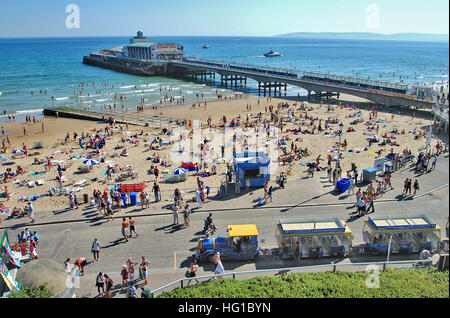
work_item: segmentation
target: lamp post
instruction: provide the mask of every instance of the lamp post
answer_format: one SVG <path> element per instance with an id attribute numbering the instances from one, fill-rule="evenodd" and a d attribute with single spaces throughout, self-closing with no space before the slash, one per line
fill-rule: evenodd
<path id="1" fill-rule="evenodd" d="M 341 138 L 343 130 L 343 124 L 342 121 L 339 125 L 339 137 L 338 154 L 338 158 L 337 162 L 339 168 L 340 166 L 340 154 L 341 142 Z"/>

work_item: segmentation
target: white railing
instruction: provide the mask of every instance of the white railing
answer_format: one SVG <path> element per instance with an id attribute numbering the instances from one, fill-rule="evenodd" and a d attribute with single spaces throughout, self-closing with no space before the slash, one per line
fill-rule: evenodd
<path id="1" fill-rule="evenodd" d="M 181 288 L 184 288 L 184 282 L 194 280 L 204 280 L 209 281 L 223 277 L 230 277 L 235 280 L 237 275 L 250 275 L 270 273 L 276 272 L 278 274 L 294 271 L 301 271 L 313 269 L 317 269 L 332 268 L 334 273 L 338 267 L 349 266 L 355 267 L 358 266 L 382 265 L 382 270 L 385 271 L 388 265 L 418 264 L 423 264 L 418 266 L 415 265 L 407 267 L 396 267 L 397 269 L 412 268 L 427 267 L 431 266 L 432 260 L 428 259 L 426 260 L 418 260 L 396 261 L 373 262 L 361 263 L 350 263 L 330 264 L 298 267 L 294 267 L 270 269 L 250 271 L 236 272 L 201 276 L 189 278 L 182 278 L 154 290 L 150 292 L 153 298 L 157 292 L 159 292 L 179 284 Z M 426 266 L 425 263 L 429 263 Z"/>

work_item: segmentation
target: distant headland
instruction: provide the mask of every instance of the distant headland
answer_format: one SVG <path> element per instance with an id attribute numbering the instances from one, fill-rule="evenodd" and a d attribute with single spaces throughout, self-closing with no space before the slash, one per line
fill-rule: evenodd
<path id="1" fill-rule="evenodd" d="M 413 41 L 436 42 L 449 42 L 449 34 L 433 34 L 411 33 L 384 34 L 376 33 L 351 32 L 347 33 L 338 33 L 328 32 L 324 33 L 304 32 L 296 32 L 294 33 L 288 33 L 284 34 L 276 35 L 276 37 L 290 38 L 302 38 L 309 39 L 307 38 L 322 39 L 342 39 L 365 40 L 378 40 L 401 41 Z"/>

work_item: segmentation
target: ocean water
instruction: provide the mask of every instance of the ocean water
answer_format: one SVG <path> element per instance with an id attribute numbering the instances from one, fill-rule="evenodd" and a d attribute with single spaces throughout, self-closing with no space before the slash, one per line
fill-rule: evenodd
<path id="1" fill-rule="evenodd" d="M 127 96 L 126 107 L 133 109 L 144 98 L 146 104 L 156 104 L 166 95 L 178 98 L 184 96 L 187 103 L 197 100 L 197 94 L 205 99 L 215 99 L 217 89 L 223 95 L 230 95 L 234 92 L 219 87 L 217 82 L 207 85 L 200 83 L 160 77 L 143 77 L 126 74 L 82 64 L 82 58 L 90 52 L 114 47 L 128 43 L 129 37 L 92 37 L 90 38 L 68 38 L 0 39 L 0 121 L 8 120 L 4 113 L 15 113 L 17 119 L 26 115 L 39 116 L 45 106 L 80 104 L 96 108 L 114 103 L 114 94 Z M 334 73 L 409 83 L 424 83 L 447 86 L 449 70 L 449 43 L 373 41 L 352 40 L 294 39 L 267 37 L 154 37 L 154 41 L 174 41 L 182 44 L 187 55 L 206 58 Z M 269 50 L 282 52 L 283 56 L 276 58 L 266 58 L 262 55 Z M 305 95 L 305 91 L 297 87 L 288 87 L 288 95 Z M 247 93 L 256 93 L 256 83 L 249 80 Z M 76 96 L 83 88 L 83 98 L 77 100 Z M 208 42 L 212 48 L 206 50 L 201 47 Z M 220 81 L 220 77 L 216 75 L 216 81 Z"/>

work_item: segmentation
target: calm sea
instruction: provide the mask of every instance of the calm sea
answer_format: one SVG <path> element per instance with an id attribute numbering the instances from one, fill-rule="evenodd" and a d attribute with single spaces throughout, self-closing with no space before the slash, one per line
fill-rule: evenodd
<path id="1" fill-rule="evenodd" d="M 167 94 L 175 97 L 184 96 L 187 102 L 195 101 L 197 94 L 203 94 L 205 99 L 213 99 L 217 88 L 224 96 L 233 92 L 218 87 L 185 81 L 158 77 L 140 77 L 116 72 L 82 64 L 83 56 L 92 51 L 119 46 L 128 43 L 129 39 L 125 37 L 100 37 L 93 38 L 0 39 L 0 121 L 5 121 L 4 112 L 15 112 L 18 118 L 26 115 L 39 116 L 44 107 L 54 105 L 67 105 L 75 102 L 75 92 L 79 92 L 81 82 L 90 82 L 89 86 L 85 88 L 82 103 L 94 107 L 104 104 L 112 104 L 114 93 L 127 95 L 127 106 L 134 107 L 144 98 L 146 104 L 156 103 Z M 443 43 L 308 39 L 291 39 L 268 37 L 154 37 L 154 41 L 174 41 L 182 44 L 187 55 L 215 59 L 351 75 L 412 83 L 434 83 L 439 86 L 443 80 L 446 87 L 449 71 L 449 43 Z M 266 58 L 262 55 L 269 50 L 281 52 L 284 56 L 276 58 Z M 288 96 L 307 93 L 296 87 L 288 87 Z M 255 92 L 256 84 L 249 81 L 248 93 Z M 212 48 L 206 50 L 201 47 L 208 42 Z M 160 92 L 160 85 L 170 90 Z"/>

